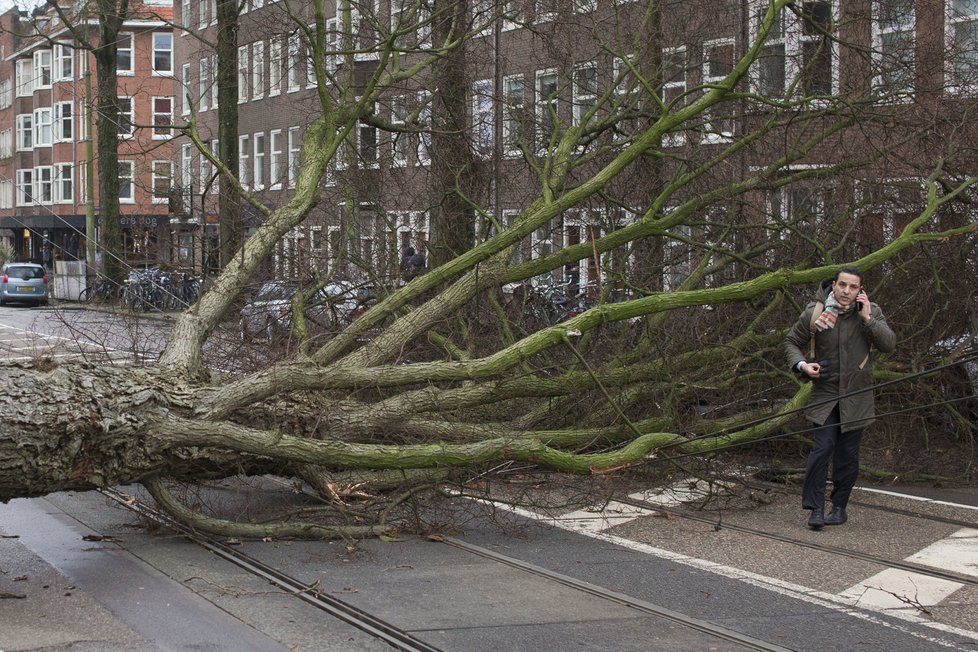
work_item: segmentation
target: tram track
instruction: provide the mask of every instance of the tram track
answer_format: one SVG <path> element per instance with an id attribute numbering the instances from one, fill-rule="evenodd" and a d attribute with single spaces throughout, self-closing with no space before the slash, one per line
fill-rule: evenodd
<path id="1" fill-rule="evenodd" d="M 725 521 L 719 527 L 730 530 L 800 547 L 907 571 L 939 579 L 947 580 L 973 586 L 978 586 L 978 578 L 950 571 L 901 560 L 897 560 L 837 546 L 797 538 L 782 534 L 736 524 Z M 642 500 L 627 496 L 618 496 L 615 500 L 625 505 L 667 514 L 675 517 L 711 525 L 717 527 L 717 517 L 703 515 L 650 501 Z M 964 524 L 963 527 L 975 527 L 975 524 Z"/>
<path id="2" fill-rule="evenodd" d="M 194 531 L 158 509 L 115 489 L 101 489 L 102 494 L 145 519 L 178 532 L 183 537 L 247 572 L 259 577 L 295 597 L 400 650 L 408 651 L 441 652 L 439 648 L 390 623 L 344 601 L 329 595 L 221 541 Z M 502 554 L 490 549 L 452 537 L 444 537 L 441 541 L 447 545 L 498 564 L 504 565 L 594 597 L 683 627 L 735 645 L 742 649 L 763 652 L 787 652 L 787 648 L 627 595 Z"/>

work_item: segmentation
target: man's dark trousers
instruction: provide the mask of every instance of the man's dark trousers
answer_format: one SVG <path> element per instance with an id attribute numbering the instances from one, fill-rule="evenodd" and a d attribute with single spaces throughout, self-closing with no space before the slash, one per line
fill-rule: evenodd
<path id="1" fill-rule="evenodd" d="M 859 464 L 859 451 L 862 429 L 842 432 L 839 407 L 835 406 L 824 424 L 814 430 L 813 448 L 808 458 L 803 488 L 803 509 L 824 510 L 825 487 L 830 457 L 833 463 L 833 488 L 830 498 L 833 505 L 845 509 L 858 474 Z"/>

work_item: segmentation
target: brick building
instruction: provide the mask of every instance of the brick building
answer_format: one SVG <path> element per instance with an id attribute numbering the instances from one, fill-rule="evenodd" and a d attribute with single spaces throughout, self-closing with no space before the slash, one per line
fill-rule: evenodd
<path id="1" fill-rule="evenodd" d="M 0 231 L 12 246 L 17 258 L 53 264 L 56 259 L 85 259 L 86 237 L 87 164 L 86 143 L 92 136 L 90 116 L 95 96 L 86 92 L 86 75 L 92 70 L 91 83 L 95 88 L 94 64 L 90 51 L 83 48 L 76 34 L 86 40 L 98 38 L 97 21 L 85 13 L 85 3 L 62 5 L 72 24 L 67 26 L 51 7 L 27 13 L 12 8 L 3 15 L 0 45 Z M 118 125 L 120 199 L 127 265 L 157 263 L 159 241 L 168 241 L 170 188 L 175 163 L 172 147 L 175 96 L 172 3 L 146 0 L 134 7 L 124 24 L 118 47 L 118 93 L 122 114 Z M 93 196 L 97 223 L 98 196 Z"/>

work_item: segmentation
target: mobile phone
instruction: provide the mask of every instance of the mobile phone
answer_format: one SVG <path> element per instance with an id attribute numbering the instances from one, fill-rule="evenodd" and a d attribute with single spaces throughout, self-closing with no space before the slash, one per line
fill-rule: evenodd
<path id="1" fill-rule="evenodd" d="M 857 311 L 861 311 L 863 308 L 863 301 L 858 298 L 862 296 L 863 296 L 863 292 L 861 289 L 857 295 L 857 299 L 855 302 L 855 306 Z"/>

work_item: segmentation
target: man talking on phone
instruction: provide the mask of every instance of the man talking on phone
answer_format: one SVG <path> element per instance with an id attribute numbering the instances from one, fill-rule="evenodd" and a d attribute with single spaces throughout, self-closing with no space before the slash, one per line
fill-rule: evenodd
<path id="1" fill-rule="evenodd" d="M 808 457 L 802 495 L 802 508 L 812 511 L 807 525 L 818 531 L 825 525 L 843 525 L 847 520 L 847 503 L 858 474 L 860 441 L 863 429 L 874 422 L 873 369 L 872 349 L 887 353 L 895 348 L 896 336 L 887 324 L 879 306 L 871 302 L 862 285 L 862 273 L 855 267 L 842 267 L 833 281 L 822 283 L 815 301 L 807 306 L 785 338 L 785 351 L 788 364 L 797 373 L 813 382 L 813 390 L 805 416 L 815 425 L 813 448 Z M 830 459 L 832 463 L 833 488 L 830 496 L 832 507 L 827 517 L 824 513 L 827 472 Z"/>

